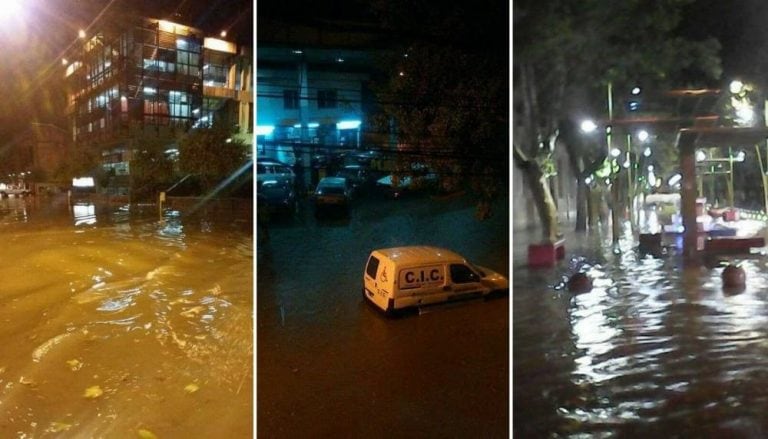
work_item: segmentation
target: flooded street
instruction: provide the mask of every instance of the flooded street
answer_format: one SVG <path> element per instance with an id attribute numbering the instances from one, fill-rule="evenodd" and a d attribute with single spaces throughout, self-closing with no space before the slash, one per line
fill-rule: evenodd
<path id="1" fill-rule="evenodd" d="M 713 263 L 700 267 L 684 267 L 680 259 L 671 254 L 660 258 L 639 255 L 631 239 L 622 240 L 619 255 L 610 250 L 610 234 L 606 231 L 590 235 L 567 235 L 566 260 L 553 269 L 530 270 L 525 265 L 525 240 L 515 234 L 513 321 L 513 413 L 515 437 L 711 437 L 759 438 L 768 436 L 768 315 L 768 260 L 764 257 L 732 258 L 746 270 L 747 284 L 745 291 L 723 291 L 719 268 Z M 579 295 L 570 294 L 562 283 L 578 269 L 587 271 L 594 280 L 593 291 Z"/>
<path id="2" fill-rule="evenodd" d="M 69 209 L 65 198 L 0 199 L 0 426 L 0 437 L 192 437 L 251 437 L 253 429 L 252 377 L 253 242 L 252 223 L 172 214 L 160 220 L 155 206 L 142 214 L 125 208 L 81 204 Z"/>
<path id="3" fill-rule="evenodd" d="M 450 248 L 471 261 L 509 275 L 509 227 L 507 206 L 502 202 L 491 219 L 482 222 L 475 219 L 472 202 L 464 199 L 440 200 L 420 197 L 396 200 L 364 200 L 353 207 L 350 218 L 315 219 L 307 205 L 293 218 L 270 223 L 269 240 L 257 243 L 257 409 L 259 437 L 470 437 L 503 438 L 509 436 L 509 298 L 464 302 L 394 319 L 386 317 L 362 299 L 362 275 L 368 255 L 372 249 L 406 245 L 432 245 Z"/>

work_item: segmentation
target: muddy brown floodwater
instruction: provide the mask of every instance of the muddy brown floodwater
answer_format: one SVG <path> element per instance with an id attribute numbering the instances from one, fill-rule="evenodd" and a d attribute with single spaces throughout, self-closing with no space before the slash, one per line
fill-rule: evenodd
<path id="1" fill-rule="evenodd" d="M 372 198 L 355 203 L 348 218 L 315 218 L 310 208 L 299 212 L 289 220 L 271 223 L 270 238 L 257 245 L 257 430 L 260 438 L 509 438 L 509 297 L 432 308 L 421 313 L 390 320 L 364 301 L 361 295 L 363 267 L 372 249 L 404 245 L 433 245 L 453 249 L 471 261 L 507 275 L 509 262 L 508 211 L 503 203 L 494 210 L 494 216 L 484 221 L 475 220 L 473 200 L 463 198 L 439 201 L 417 196 L 395 200 Z"/>
<path id="2" fill-rule="evenodd" d="M 0 437 L 129 437 L 252 437 L 253 427 L 253 320 L 253 244 L 252 225 L 229 218 L 210 220 L 173 213 L 160 220 L 157 213 L 142 215 L 124 208 L 82 204 L 70 209 L 63 198 L 0 199 Z"/>

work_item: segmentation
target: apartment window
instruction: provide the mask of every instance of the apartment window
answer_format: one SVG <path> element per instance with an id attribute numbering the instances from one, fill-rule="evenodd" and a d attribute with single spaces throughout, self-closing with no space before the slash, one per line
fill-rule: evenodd
<path id="1" fill-rule="evenodd" d="M 299 99 L 297 90 L 283 90 L 284 105 L 284 109 L 299 109 Z"/>
<path id="2" fill-rule="evenodd" d="M 337 94 L 336 90 L 330 89 L 318 91 L 318 108 L 336 108 L 337 104 Z"/>

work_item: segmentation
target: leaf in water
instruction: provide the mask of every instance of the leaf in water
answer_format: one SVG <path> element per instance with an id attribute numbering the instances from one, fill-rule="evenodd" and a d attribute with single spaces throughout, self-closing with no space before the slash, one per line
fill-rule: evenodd
<path id="1" fill-rule="evenodd" d="M 194 317 L 205 309 L 203 306 L 196 306 L 180 313 L 183 316 L 189 318 Z"/>
<path id="2" fill-rule="evenodd" d="M 46 432 L 55 433 L 66 431 L 68 431 L 72 426 L 72 424 L 69 424 L 61 422 L 52 422 L 48 429 L 46 429 Z"/>
<path id="3" fill-rule="evenodd" d="M 185 387 L 185 391 L 189 393 L 193 393 L 199 390 L 199 386 L 198 385 L 194 383 L 190 383 Z"/>
<path id="4" fill-rule="evenodd" d="M 83 363 L 76 359 L 72 359 L 72 360 L 65 361 L 72 371 L 76 371 L 83 367 Z"/>
<path id="5" fill-rule="evenodd" d="M 155 434 L 148 430 L 144 429 L 140 429 L 139 431 L 138 429 L 138 434 L 139 438 L 144 439 L 158 439 L 158 438 Z"/>
<path id="6" fill-rule="evenodd" d="M 56 336 L 48 340 L 39 346 L 34 350 L 32 354 L 32 358 L 34 362 L 39 362 L 52 348 L 58 344 L 63 340 L 71 335 L 71 333 L 65 333 Z"/>
<path id="7" fill-rule="evenodd" d="M 86 389 L 84 395 L 84 397 L 89 398 L 97 398 L 103 394 L 103 392 L 99 385 L 95 385 L 97 386 L 92 386 Z"/>

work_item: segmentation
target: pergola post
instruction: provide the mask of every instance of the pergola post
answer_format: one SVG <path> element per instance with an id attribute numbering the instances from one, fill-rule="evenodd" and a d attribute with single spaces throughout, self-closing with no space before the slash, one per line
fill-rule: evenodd
<path id="1" fill-rule="evenodd" d="M 696 149 L 700 147 L 724 149 L 729 147 L 742 148 L 750 148 L 760 142 L 765 142 L 768 137 L 768 128 L 713 127 L 694 127 L 681 129 L 678 134 L 677 145 L 680 159 L 681 187 L 681 211 L 684 229 L 683 236 L 683 258 L 687 261 L 698 261 L 699 252 L 704 248 L 699 246 L 699 232 L 697 224 L 696 200 L 697 196 L 696 167 Z"/>
<path id="2" fill-rule="evenodd" d="M 681 133 L 679 140 L 679 150 L 681 177 L 681 210 L 684 228 L 683 243 L 683 255 L 685 259 L 694 259 L 698 254 L 698 233 L 696 209 L 696 198 L 697 198 L 695 145 L 697 136 L 687 133 Z"/>

